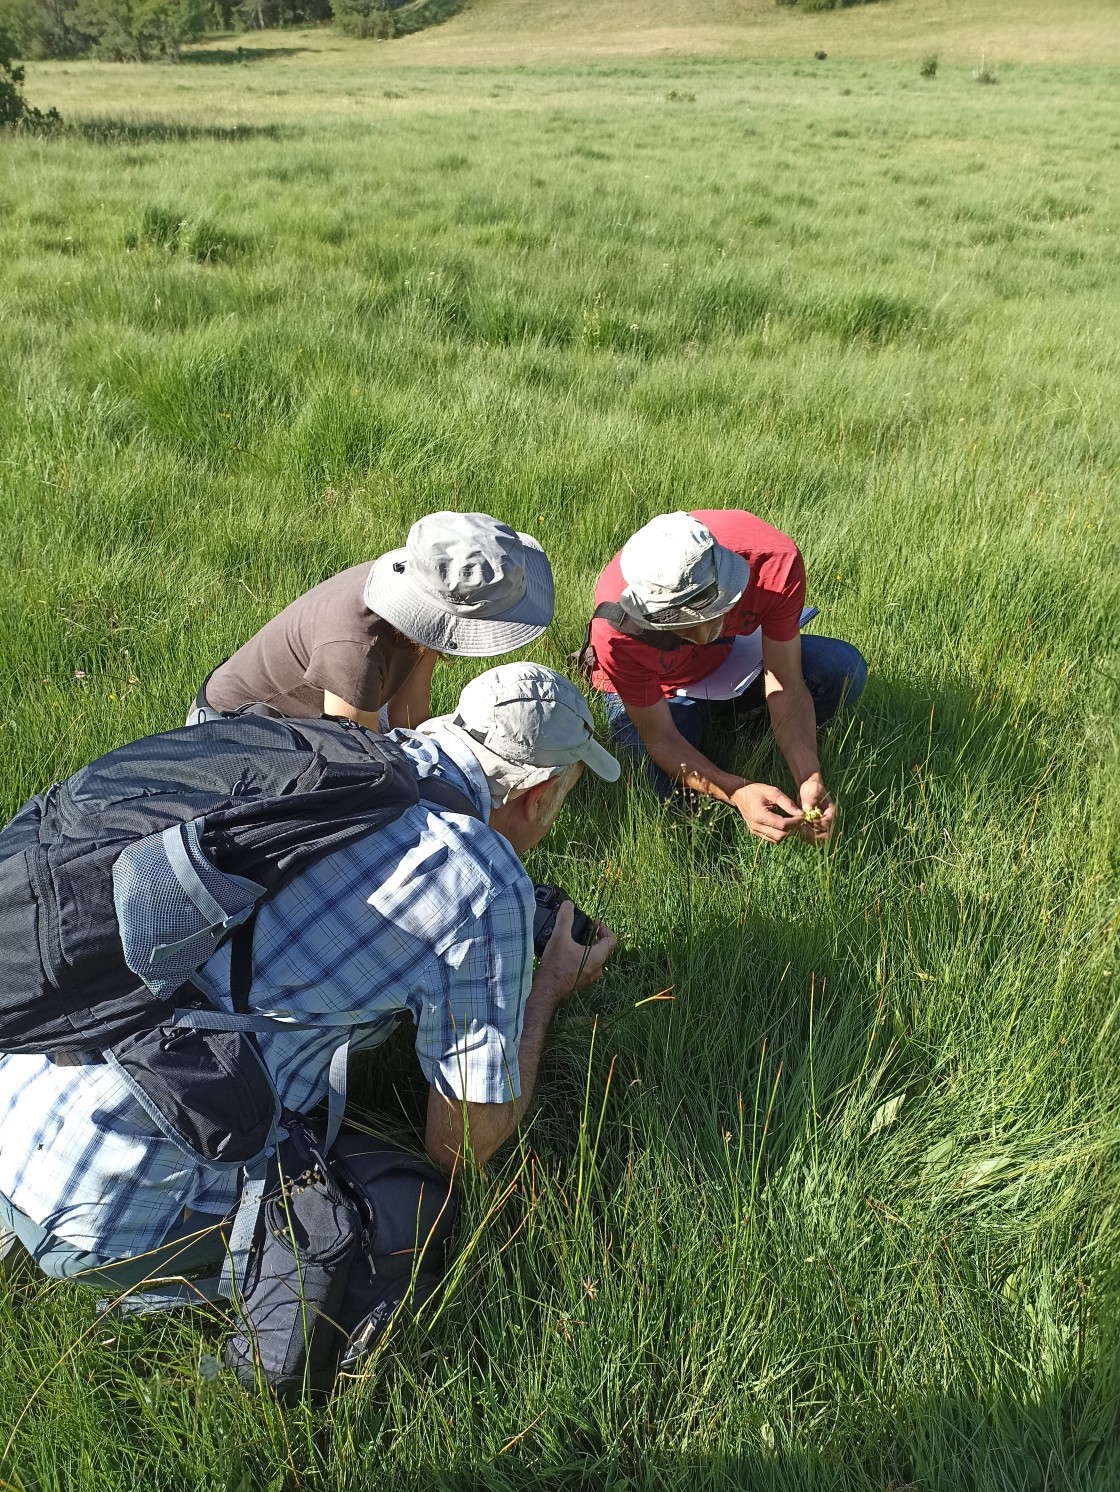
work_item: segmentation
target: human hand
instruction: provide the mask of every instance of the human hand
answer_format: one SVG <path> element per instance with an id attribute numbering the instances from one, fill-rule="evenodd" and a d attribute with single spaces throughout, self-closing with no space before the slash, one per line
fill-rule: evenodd
<path id="1" fill-rule="evenodd" d="M 802 784 L 799 795 L 803 815 L 797 830 L 807 843 L 823 843 L 830 835 L 836 816 L 836 806 L 827 790 L 819 773 L 815 773 Z"/>
<path id="2" fill-rule="evenodd" d="M 600 977 L 607 961 L 617 945 L 616 937 L 604 923 L 593 923 L 598 939 L 589 946 L 576 942 L 572 936 L 575 907 L 568 899 L 559 907 L 554 928 L 540 960 L 538 978 L 543 975 L 560 1000 L 566 1000 L 574 991 L 585 989 Z"/>
<path id="3" fill-rule="evenodd" d="M 802 821 L 801 810 L 791 799 L 777 788 L 763 783 L 747 783 L 733 794 L 730 801 L 739 812 L 751 833 L 772 843 L 777 843 L 799 828 Z"/>

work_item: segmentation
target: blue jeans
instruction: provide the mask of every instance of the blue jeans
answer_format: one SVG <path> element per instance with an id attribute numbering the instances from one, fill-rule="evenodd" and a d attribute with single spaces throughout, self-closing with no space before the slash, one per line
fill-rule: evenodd
<path id="1" fill-rule="evenodd" d="M 810 634 L 801 638 L 802 672 L 814 703 L 817 728 L 832 718 L 842 703 L 852 706 L 862 693 L 867 677 L 867 664 L 857 649 L 844 641 Z M 735 700 L 713 702 L 672 696 L 667 701 L 676 729 L 688 743 L 699 750 L 710 721 L 732 723 L 761 718 L 766 703 L 762 676 Z M 637 730 L 617 693 L 605 692 L 604 700 L 609 727 L 619 753 L 642 760 L 652 788 L 663 802 L 679 794 L 680 786 L 649 758 Z"/>
<path id="2" fill-rule="evenodd" d="M 79 1283 L 125 1290 L 149 1279 L 193 1274 L 211 1267 L 215 1271 L 223 1264 L 226 1256 L 226 1237 L 218 1226 L 223 1219 L 207 1214 L 195 1213 L 178 1223 L 168 1238 L 157 1248 L 134 1258 L 111 1260 L 86 1252 L 50 1233 L 21 1212 L 4 1194 L 0 1192 L 0 1224 L 13 1232 L 45 1274 L 53 1278 L 78 1278 Z"/>

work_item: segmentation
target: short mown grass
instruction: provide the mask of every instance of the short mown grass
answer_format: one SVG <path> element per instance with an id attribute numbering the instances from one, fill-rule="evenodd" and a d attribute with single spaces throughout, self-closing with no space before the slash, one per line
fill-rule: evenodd
<path id="1" fill-rule="evenodd" d="M 167 68 L 153 107 L 154 69 L 39 68 L 35 101 L 58 102 L 72 127 L 57 136 L 0 139 L 0 507 L 4 528 L 0 777 L 5 811 L 114 743 L 179 722 L 205 671 L 291 597 L 333 571 L 399 542 L 412 518 L 438 506 L 493 511 L 545 541 L 559 580 L 556 625 L 531 655 L 561 668 L 580 639 L 596 572 L 645 517 L 673 507 L 747 506 L 799 538 L 823 629 L 859 643 L 873 667 L 860 709 L 823 738 L 825 774 L 844 808 L 829 851 L 762 847 L 724 813 L 667 818 L 641 789 L 583 784 L 531 868 L 613 923 L 623 944 L 606 978 L 558 1017 L 526 1139 L 466 1190 L 464 1244 L 439 1307 L 403 1330 L 327 1410 L 285 1410 L 200 1374 L 200 1353 L 220 1352 L 220 1320 L 99 1321 L 87 1293 L 22 1274 L 0 1292 L 0 1480 L 30 1489 L 678 1487 L 1108 1489 L 1120 1478 L 1116 1352 L 1120 1090 L 1114 968 L 1117 919 L 1116 132 L 1106 69 L 1001 68 L 998 89 L 943 59 L 932 85 L 918 63 L 665 63 L 519 71 L 377 67 L 343 49 L 335 71 L 276 60 L 205 71 L 205 93 Z M 404 1135 L 421 1111 L 405 1044 L 356 1075 L 359 1104 Z M 766 740 L 724 739 L 713 750 L 784 787 L 784 769 Z M 448 706 L 470 671 L 456 663 L 437 672 L 437 704 Z"/>

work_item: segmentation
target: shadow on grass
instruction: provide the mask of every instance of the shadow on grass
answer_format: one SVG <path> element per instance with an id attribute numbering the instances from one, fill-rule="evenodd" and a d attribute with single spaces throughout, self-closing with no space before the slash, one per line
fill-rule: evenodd
<path id="1" fill-rule="evenodd" d="M 181 52 L 179 59 L 180 65 L 197 65 L 220 66 L 253 63 L 292 56 L 310 50 L 302 46 L 260 47 L 245 47 L 239 46 L 235 49 L 203 48 Z"/>
<path id="2" fill-rule="evenodd" d="M 547 1059 L 548 1077 L 566 1082 L 565 1104 L 546 1097 L 541 1128 L 558 1162 L 571 1144 L 572 1131 L 560 1116 L 582 1103 L 586 1042 L 574 1039 L 579 1022 L 600 1015 L 596 1063 L 619 1057 L 616 1089 L 633 1079 L 655 1086 L 657 1108 L 633 1116 L 637 1127 L 659 1125 L 661 1112 L 682 1114 L 690 1164 L 724 1164 L 712 1109 L 733 1110 L 737 1095 L 751 1086 L 764 1040 L 770 1077 L 781 1063 L 785 1073 L 765 1166 L 779 1165 L 798 1135 L 811 1090 L 846 1095 L 857 1076 L 877 1068 L 886 1092 L 925 1092 L 935 1077 L 940 1056 L 921 1035 L 920 1004 L 928 989 L 892 982 L 887 1019 L 876 1024 L 882 948 L 906 942 L 911 917 L 918 917 L 951 963 L 939 977 L 963 1003 L 974 986 L 994 983 L 1009 946 L 999 931 L 1016 898 L 992 899 L 988 826 L 1002 835 L 1011 867 L 1022 860 L 1055 771 L 1060 699 L 1046 687 L 1015 702 L 995 699 L 984 680 L 962 677 L 959 686 L 874 674 L 860 703 L 820 731 L 824 775 L 843 806 L 834 863 L 836 896 L 820 897 L 813 850 L 798 845 L 770 847 L 752 839 L 733 811 L 702 806 L 698 815 L 657 808 L 632 759 L 619 792 L 592 783 L 580 791 L 592 802 L 600 856 L 617 837 L 625 846 L 635 835 L 622 792 L 645 796 L 644 814 L 669 814 L 661 826 L 681 844 L 670 879 L 647 899 L 636 936 L 618 952 L 603 984 L 571 1000 Z M 715 721 L 702 746 L 721 767 L 792 790 L 764 712 L 739 724 Z M 670 1062 L 645 1030 L 659 990 L 696 1021 Z M 776 881 L 770 872 L 789 853 L 804 862 Z M 737 875 L 756 876 L 757 884 L 742 895 L 731 891 Z M 810 1065 L 812 990 L 817 1003 L 816 1048 Z M 610 921 L 609 884 L 604 880 L 605 905 L 588 905 Z"/>
<path id="3" fill-rule="evenodd" d="M 857 814 L 864 822 L 873 809 L 852 807 L 863 800 L 876 801 L 905 782 L 920 780 L 950 789 L 967 779 L 974 795 L 990 795 L 1002 803 L 1043 790 L 1054 767 L 1055 741 L 1068 726 L 1055 709 L 1056 698 L 1043 693 L 1014 702 L 1000 698 L 983 677 L 965 677 L 953 688 L 911 677 L 893 676 L 873 668 L 866 690 L 851 712 L 843 710 L 818 731 L 824 777 L 850 812 L 842 828 L 851 834 Z M 715 707 L 702 747 L 718 765 L 790 790 L 789 775 L 774 742 L 765 709 L 738 719 L 722 706 Z M 879 818 L 875 833 L 897 838 L 898 826 Z"/>
<path id="4" fill-rule="evenodd" d="M 429 1086 L 416 1057 L 416 1029 L 411 1019 L 403 1015 L 384 1042 L 370 1052 L 356 1053 L 352 1060 L 348 1094 L 349 1115 L 374 1125 L 380 1133 L 392 1136 L 398 1143 L 422 1146 Z"/>
<path id="5" fill-rule="evenodd" d="M 292 130 L 274 125 L 236 125 L 228 126 L 183 124 L 157 120 L 127 121 L 116 119 L 96 119 L 82 122 L 69 126 L 68 132 L 97 143 L 110 144 L 161 143 L 188 143 L 203 140 L 210 140 L 237 143 L 269 139 L 291 138 Z"/>
<path id="6" fill-rule="evenodd" d="M 1017 1488 L 1020 1492 L 1114 1486 L 1120 1458 L 1116 1441 L 1109 1442 L 1107 1406 L 1092 1403 L 1094 1386 L 1088 1373 L 1084 1381 L 1059 1385 L 1038 1399 L 1025 1399 L 994 1387 L 978 1390 L 974 1398 L 951 1394 L 916 1395 L 886 1414 L 835 1431 L 811 1448 L 787 1443 L 783 1424 L 767 1427 L 774 1442 L 734 1453 L 678 1453 L 635 1446 L 622 1454 L 608 1447 L 602 1432 L 574 1409 L 564 1430 L 553 1422 L 549 1438 L 564 1443 L 567 1452 L 533 1456 L 533 1438 L 502 1462 L 445 1470 L 426 1469 L 392 1479 L 397 1492 L 571 1492 L 575 1489 L 624 1489 L 628 1492 L 762 1492 L 854 1492 L 857 1488 L 889 1491 Z"/>

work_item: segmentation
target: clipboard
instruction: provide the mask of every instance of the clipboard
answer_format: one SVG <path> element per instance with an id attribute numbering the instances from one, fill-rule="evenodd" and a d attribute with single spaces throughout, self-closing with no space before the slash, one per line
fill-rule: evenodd
<path id="1" fill-rule="evenodd" d="M 757 628 L 750 635 L 735 637 L 723 662 L 704 678 L 674 691 L 675 697 L 703 700 L 727 700 L 739 697 L 762 672 L 762 628 Z M 819 607 L 805 607 L 802 611 L 799 625 L 802 629 L 819 614 Z"/>

